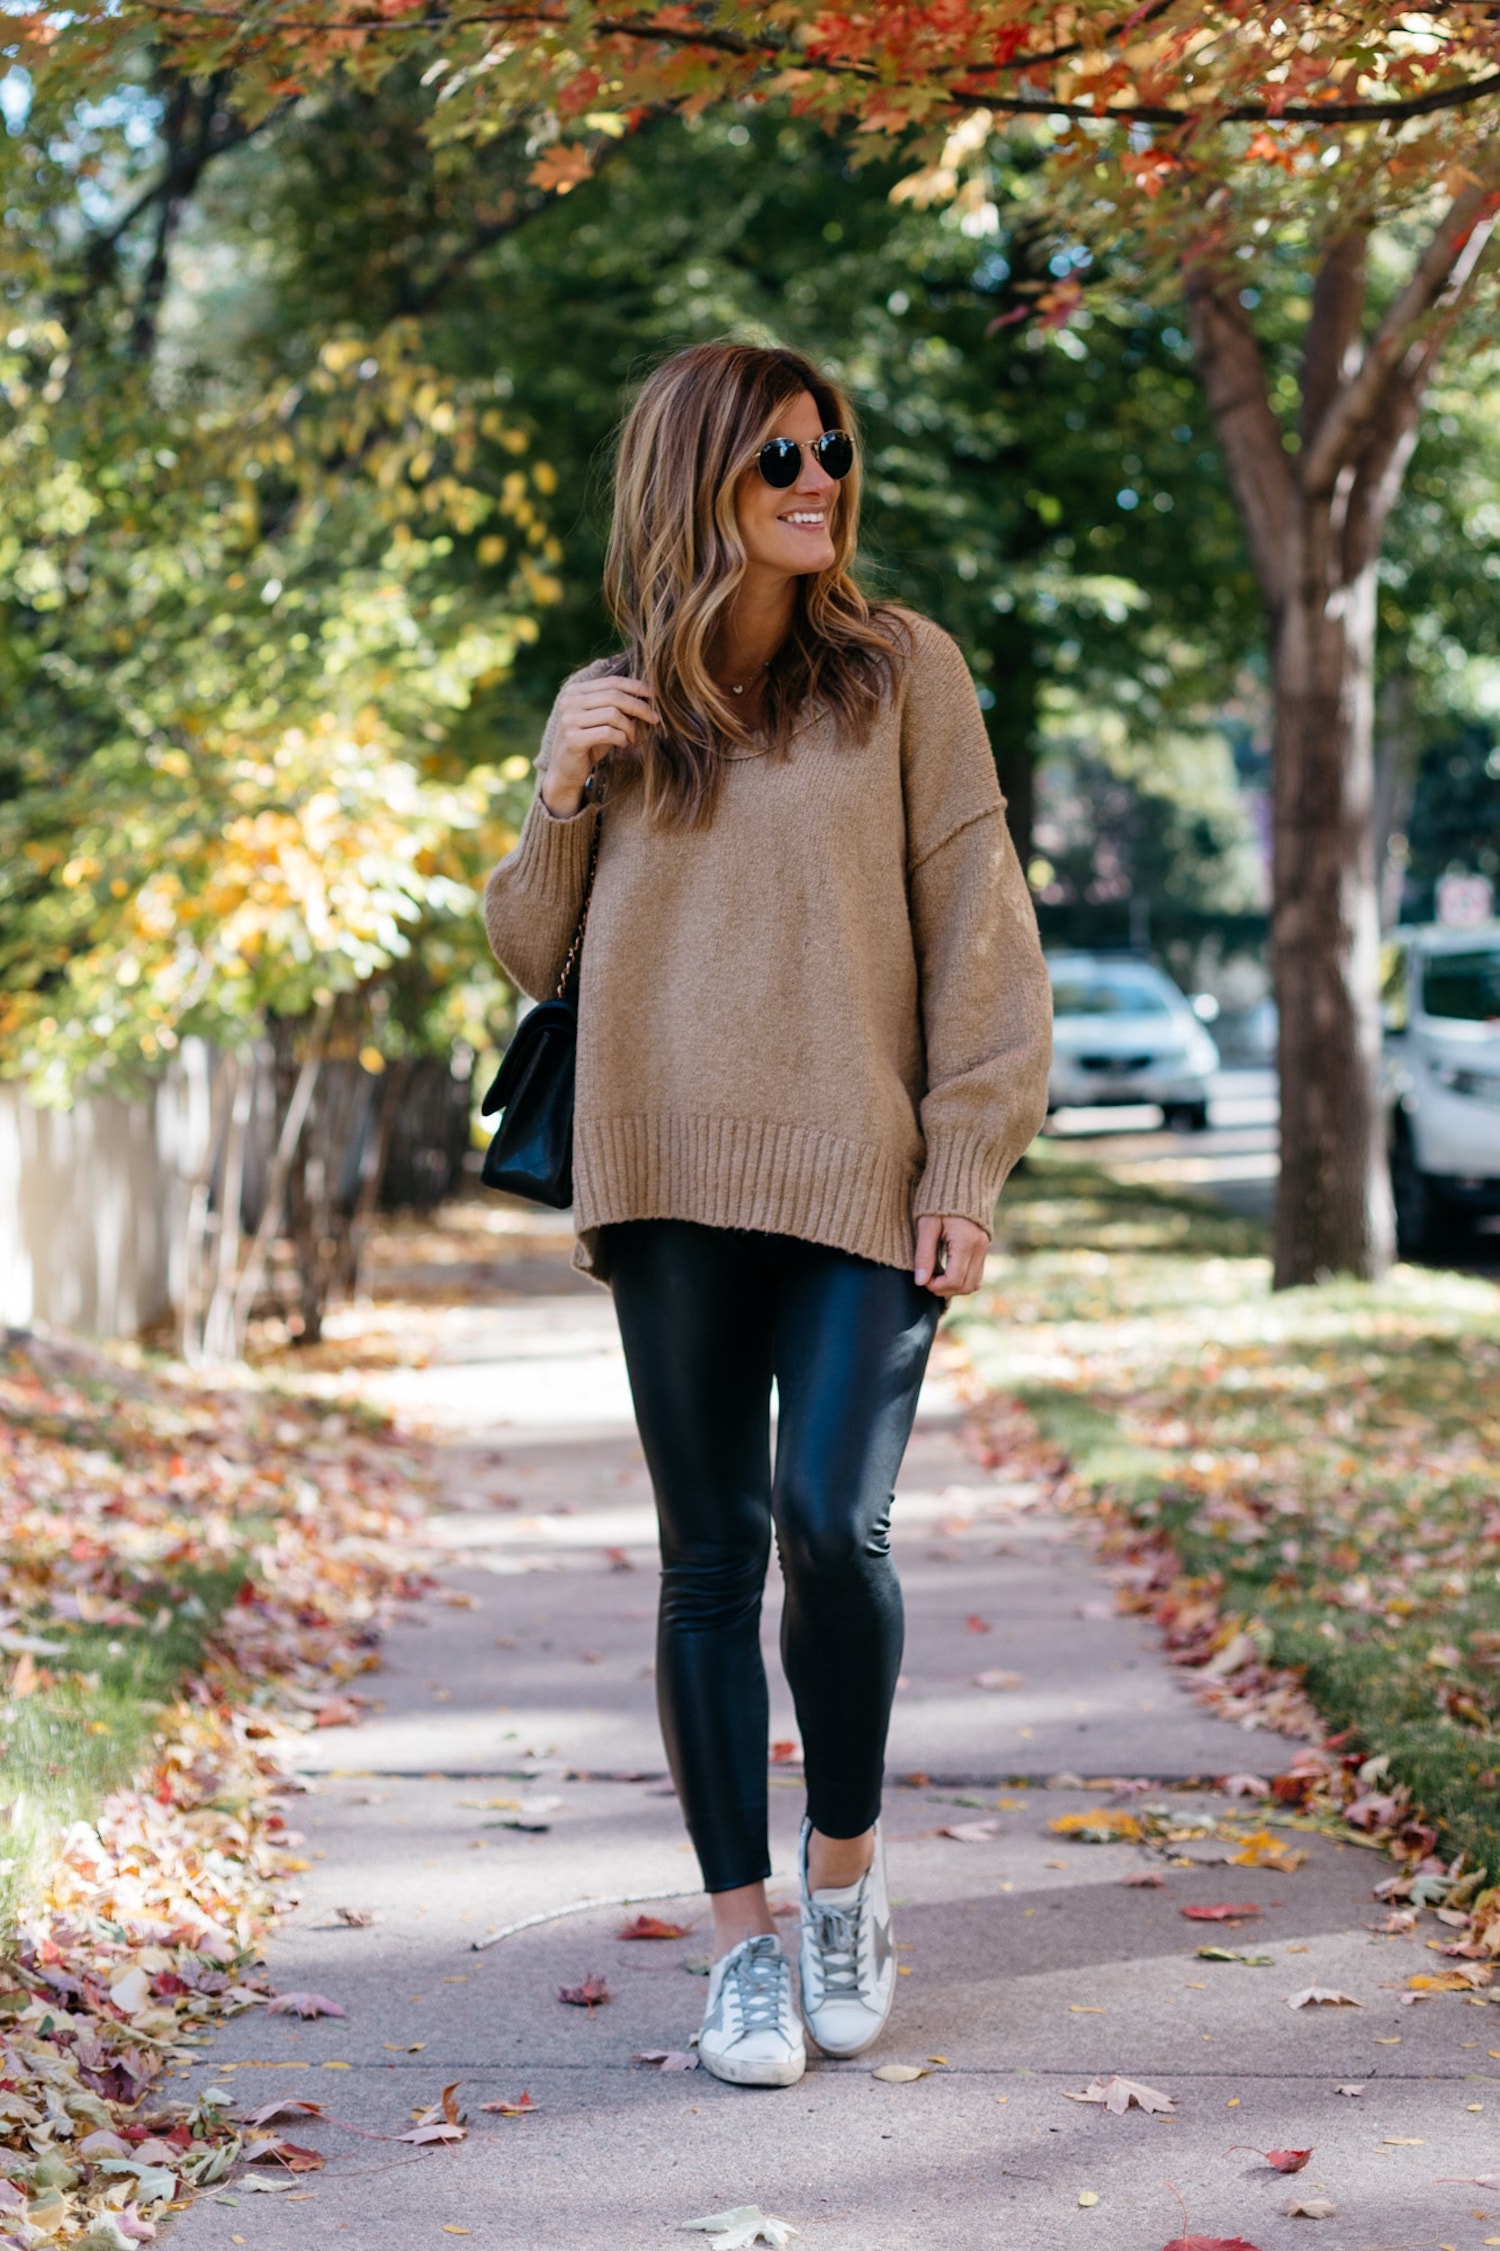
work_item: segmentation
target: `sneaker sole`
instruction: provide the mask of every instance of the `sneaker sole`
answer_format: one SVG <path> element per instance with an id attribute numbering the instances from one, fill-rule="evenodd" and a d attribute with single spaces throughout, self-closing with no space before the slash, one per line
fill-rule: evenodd
<path id="1" fill-rule="evenodd" d="M 832 2045 L 820 2037 L 811 2023 L 807 2024 L 807 2031 L 823 2055 L 844 2061 L 865 2052 L 879 2039 L 889 2021 L 890 2013 L 889 2009 L 855 2045 Z"/>
<path id="2" fill-rule="evenodd" d="M 797 2084 L 803 2076 L 806 2068 L 805 2052 L 785 2064 L 737 2062 L 734 2058 L 715 2058 L 700 2051 L 700 2065 L 714 2076 L 728 2083 L 752 2087 L 783 2088 Z"/>

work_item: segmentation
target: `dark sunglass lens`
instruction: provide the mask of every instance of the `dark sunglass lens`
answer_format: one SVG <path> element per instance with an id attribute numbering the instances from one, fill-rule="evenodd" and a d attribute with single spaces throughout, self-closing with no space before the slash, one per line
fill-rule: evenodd
<path id="1" fill-rule="evenodd" d="M 816 443 L 814 450 L 819 464 L 826 474 L 836 480 L 841 480 L 849 474 L 853 464 L 853 443 L 849 435 L 842 431 L 831 431 L 823 434 Z"/>
<path id="2" fill-rule="evenodd" d="M 759 451 L 758 466 L 763 479 L 772 487 L 782 489 L 792 486 L 796 481 L 800 471 L 800 448 L 795 442 L 787 439 L 776 439 L 767 442 Z"/>

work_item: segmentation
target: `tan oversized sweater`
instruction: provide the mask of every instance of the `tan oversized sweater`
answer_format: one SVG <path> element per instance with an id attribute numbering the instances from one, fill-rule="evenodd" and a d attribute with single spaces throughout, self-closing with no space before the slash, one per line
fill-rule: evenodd
<path id="1" fill-rule="evenodd" d="M 810 716 L 783 762 L 753 754 L 732 760 L 710 826 L 649 830 L 638 771 L 611 778 L 606 806 L 559 820 L 536 797 L 516 845 L 488 879 L 485 920 L 496 957 L 527 995 L 552 993 L 576 923 L 595 820 L 604 822 L 581 969 L 574 1158 L 577 1265 L 605 1278 L 596 1231 L 608 1223 L 655 1216 L 794 1235 L 904 1268 L 913 1260 L 916 1215 L 962 1215 L 989 1229 L 1000 1187 L 1044 1118 L 1050 1050 L 1050 994 L 1031 901 L 1013 848 L 975 691 L 957 645 L 930 621 L 909 615 L 914 647 L 899 683 L 860 742 L 841 742 L 829 715 Z"/>

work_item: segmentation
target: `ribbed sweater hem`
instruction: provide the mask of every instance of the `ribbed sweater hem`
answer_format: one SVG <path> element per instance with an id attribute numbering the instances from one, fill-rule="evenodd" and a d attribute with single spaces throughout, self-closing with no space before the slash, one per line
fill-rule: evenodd
<path id="1" fill-rule="evenodd" d="M 714 1227 L 787 1235 L 840 1248 L 877 1263 L 905 1269 L 913 1257 L 912 1195 L 917 1169 L 887 1151 L 822 1129 L 782 1122 L 666 1113 L 576 1119 L 574 1141 L 575 1217 L 580 1239 L 575 1264 L 604 1278 L 596 1230 L 629 1219 L 674 1218 Z"/>

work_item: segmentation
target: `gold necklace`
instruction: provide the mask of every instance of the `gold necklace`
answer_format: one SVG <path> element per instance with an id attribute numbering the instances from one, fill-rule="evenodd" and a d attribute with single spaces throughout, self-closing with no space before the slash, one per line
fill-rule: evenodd
<path id="1" fill-rule="evenodd" d="M 738 697 L 744 695 L 747 689 L 751 685 L 768 669 L 771 660 L 767 659 L 751 675 L 749 680 L 732 683 L 725 683 L 730 694 Z"/>

